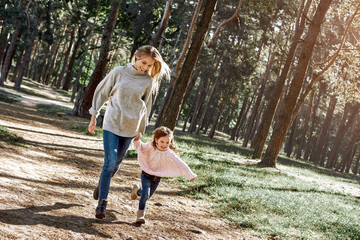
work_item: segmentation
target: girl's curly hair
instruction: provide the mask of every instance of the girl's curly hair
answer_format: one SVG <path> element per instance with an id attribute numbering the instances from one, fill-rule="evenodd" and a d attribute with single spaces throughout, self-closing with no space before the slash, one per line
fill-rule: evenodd
<path id="1" fill-rule="evenodd" d="M 169 148 L 175 152 L 179 152 L 177 150 L 174 142 L 173 131 L 168 128 L 164 126 L 163 126 L 156 128 L 153 132 L 153 140 L 152 144 L 154 148 L 157 148 L 155 139 L 156 140 L 162 137 L 167 136 L 170 138 Z"/>

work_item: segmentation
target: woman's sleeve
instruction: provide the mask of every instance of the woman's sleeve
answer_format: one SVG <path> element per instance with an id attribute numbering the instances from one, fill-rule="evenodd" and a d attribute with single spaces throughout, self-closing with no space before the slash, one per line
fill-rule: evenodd
<path id="1" fill-rule="evenodd" d="M 92 106 L 89 110 L 89 113 L 93 116 L 97 117 L 99 114 L 101 109 L 105 103 L 109 98 L 112 89 L 116 82 L 116 79 L 118 70 L 114 69 L 97 85 L 97 86 L 94 93 L 92 101 Z"/>
<path id="2" fill-rule="evenodd" d="M 148 126 L 149 122 L 148 121 L 150 114 L 152 106 L 152 83 L 146 90 L 144 95 L 144 99 L 143 99 L 145 103 L 146 107 L 146 113 L 141 121 L 141 124 L 139 128 L 139 132 L 143 133 L 144 134 L 146 126 Z"/>

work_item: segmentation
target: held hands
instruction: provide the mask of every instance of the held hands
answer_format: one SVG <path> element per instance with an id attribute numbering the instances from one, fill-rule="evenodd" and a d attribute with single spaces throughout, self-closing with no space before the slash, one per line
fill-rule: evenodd
<path id="1" fill-rule="evenodd" d="M 96 118 L 97 117 L 93 116 L 92 115 L 91 120 L 88 126 L 88 130 L 91 134 L 95 134 L 95 130 L 94 132 L 96 125 Z"/>
<path id="2" fill-rule="evenodd" d="M 136 141 L 140 140 L 141 136 L 141 133 L 138 133 L 134 139 L 134 141 Z"/>

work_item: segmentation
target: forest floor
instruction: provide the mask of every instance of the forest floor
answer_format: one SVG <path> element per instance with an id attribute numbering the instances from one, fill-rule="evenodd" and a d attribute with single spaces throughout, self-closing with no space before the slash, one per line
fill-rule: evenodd
<path id="1" fill-rule="evenodd" d="M 8 82 L 0 89 L 21 96 L 21 102 L 15 103 L 0 102 L 0 126 L 6 127 L 9 131 L 25 139 L 25 143 L 17 146 L 1 141 L 0 146 L 0 239 L 150 239 L 261 239 L 243 230 L 227 224 L 226 220 L 213 213 L 209 202 L 192 198 L 188 196 L 178 195 L 182 190 L 177 186 L 176 181 L 162 181 L 155 195 L 149 200 L 146 215 L 146 224 L 140 226 L 134 223 L 138 202 L 129 200 L 131 186 L 139 181 L 140 169 L 135 159 L 124 159 L 120 169 L 113 179 L 110 192 L 106 219 L 100 220 L 95 218 L 94 213 L 97 202 L 92 197 L 93 190 L 97 183 L 103 162 L 103 147 L 101 138 L 84 134 L 72 129 L 71 126 L 88 124 L 88 120 L 66 115 L 50 116 L 37 111 L 36 104 L 59 105 L 72 108 L 68 98 L 48 87 L 29 82 L 22 87 L 30 89 L 37 94 L 20 93 L 13 90 Z"/>

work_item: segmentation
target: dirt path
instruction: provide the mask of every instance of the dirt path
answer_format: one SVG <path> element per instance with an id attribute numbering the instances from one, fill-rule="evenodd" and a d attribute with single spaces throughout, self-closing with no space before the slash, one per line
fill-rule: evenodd
<path id="1" fill-rule="evenodd" d="M 26 140 L 26 147 L 16 146 L 0 141 L 0 239 L 185 239 L 258 239 L 240 230 L 229 226 L 224 219 L 211 212 L 210 206 L 206 201 L 193 199 L 189 197 L 178 196 L 179 189 L 176 185 L 165 180 L 161 183 L 157 192 L 149 202 L 146 217 L 147 221 L 145 225 L 137 226 L 134 222 L 138 201 L 129 201 L 130 186 L 139 181 L 140 171 L 136 160 L 130 159 L 124 160 L 119 171 L 112 181 L 107 214 L 107 218 L 103 220 L 94 219 L 94 211 L 97 202 L 92 199 L 92 191 L 97 182 L 103 160 L 102 139 L 85 135 L 72 130 L 68 125 L 87 124 L 87 120 L 68 116 L 54 117 L 42 116 L 36 109 L 36 104 L 40 102 L 71 107 L 61 95 L 42 85 L 41 91 L 43 95 L 48 95 L 52 100 L 23 94 L 23 100 L 19 103 L 8 104 L 0 101 L 0 126 L 4 126 Z M 13 92 L 8 88 L 0 88 L 6 91 Z"/>

